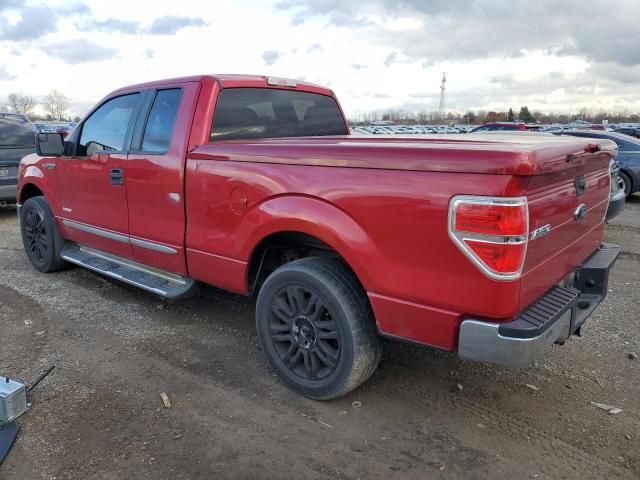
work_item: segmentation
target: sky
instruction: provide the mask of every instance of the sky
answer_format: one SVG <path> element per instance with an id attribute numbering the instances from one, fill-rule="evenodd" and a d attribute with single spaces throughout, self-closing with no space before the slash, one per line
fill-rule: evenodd
<path id="1" fill-rule="evenodd" d="M 447 111 L 503 110 L 527 105 L 531 111 L 577 113 L 581 108 L 640 111 L 640 0 L 299 0 L 155 1 L 111 0 L 0 0 L 0 103 L 13 91 L 41 98 L 56 88 L 72 99 L 71 114 L 80 116 L 110 91 L 129 84 L 156 79 L 204 73 L 242 73 L 272 75 L 309 81 L 332 88 L 351 119 L 366 112 L 388 110 L 437 111 L 442 73 L 447 72 Z"/>

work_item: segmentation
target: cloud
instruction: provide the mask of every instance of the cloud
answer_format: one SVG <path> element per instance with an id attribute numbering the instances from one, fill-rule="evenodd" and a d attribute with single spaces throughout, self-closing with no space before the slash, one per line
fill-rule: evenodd
<path id="1" fill-rule="evenodd" d="M 311 54 L 312 53 L 322 53 L 323 51 L 323 46 L 318 43 L 314 43 L 307 49 L 307 53 Z"/>
<path id="2" fill-rule="evenodd" d="M 102 61 L 115 57 L 117 53 L 115 49 L 103 46 L 89 41 L 83 38 L 80 38 L 43 46 L 42 49 L 49 55 L 62 59 L 65 63 L 72 64 L 78 64 Z"/>
<path id="3" fill-rule="evenodd" d="M 0 81 L 5 80 L 12 80 L 16 77 L 15 76 L 9 73 L 9 72 L 4 65 L 0 65 Z"/>
<path id="4" fill-rule="evenodd" d="M 93 21 L 78 24 L 77 27 L 80 31 L 89 32 L 99 31 L 100 32 L 116 32 L 128 34 L 135 34 L 140 32 L 140 26 L 139 22 L 114 18 L 108 18 L 104 20 L 91 20 Z"/>
<path id="5" fill-rule="evenodd" d="M 590 66 L 587 74 L 597 79 L 601 82 L 617 84 L 625 84 L 637 88 L 640 77 L 640 65 L 629 67 L 619 65 L 612 62 L 604 62 L 600 63 L 595 63 Z"/>
<path id="6" fill-rule="evenodd" d="M 275 64 L 278 59 L 281 58 L 282 54 L 281 52 L 275 51 L 266 51 L 262 53 L 262 58 L 267 66 L 269 66 Z"/>
<path id="7" fill-rule="evenodd" d="M 189 27 L 203 27 L 209 24 L 200 18 L 168 15 L 154 20 L 147 32 L 153 35 L 169 35 L 177 33 L 181 29 Z"/>
<path id="8" fill-rule="evenodd" d="M 24 0 L 0 0 L 0 13 L 4 10 L 21 7 L 25 3 Z"/>
<path id="9" fill-rule="evenodd" d="M 492 76 L 488 79 L 491 84 L 504 85 L 512 85 L 516 80 L 513 74 L 507 74 L 505 75 L 500 75 Z"/>
<path id="10" fill-rule="evenodd" d="M 385 58 L 384 63 L 385 67 L 389 67 L 394 63 L 395 63 L 398 57 L 398 53 L 394 51 L 394 52 L 391 53 Z"/>
<path id="11" fill-rule="evenodd" d="M 0 40 L 15 41 L 25 41 L 37 39 L 47 34 L 57 31 L 57 21 L 61 18 L 71 15 L 78 15 L 90 13 L 89 8 L 83 4 L 73 4 L 68 6 L 56 8 L 39 5 L 25 6 L 23 2 L 15 0 L 0 0 L 0 12 L 7 10 L 17 10 L 20 15 L 18 21 L 11 24 L 6 16 L 0 16 Z"/>
<path id="12" fill-rule="evenodd" d="M 31 40 L 56 31 L 57 30 L 56 19 L 56 15 L 51 13 L 54 11 L 48 7 L 36 6 L 26 7 L 20 10 L 20 19 L 14 24 L 10 24 L 6 17 L 0 17 L 0 40 L 18 41 Z"/>
<path id="13" fill-rule="evenodd" d="M 148 28 L 142 28 L 140 22 L 129 20 L 124 20 L 117 18 L 108 18 L 105 20 L 92 20 L 78 23 L 77 27 L 80 31 L 87 32 L 92 32 L 96 31 L 112 33 L 115 32 L 127 34 L 171 35 L 176 33 L 180 30 L 189 27 L 203 27 L 209 24 L 200 18 L 167 15 L 154 20 Z"/>
<path id="14" fill-rule="evenodd" d="M 466 61 L 493 57 L 510 58 L 524 56 L 526 51 L 556 49 L 557 53 L 575 55 L 591 61 L 616 63 L 625 66 L 640 65 L 640 29 L 637 24 L 640 13 L 640 3 L 636 0 L 618 0 L 613 8 L 610 3 L 599 0 L 538 0 L 534 2 L 521 2 L 510 0 L 429 0 L 282 0 L 275 5 L 281 10 L 290 11 L 295 22 L 301 23 L 317 17 L 324 19 L 333 26 L 355 28 L 355 33 L 364 40 L 395 49 L 405 56 L 430 63 L 444 61 Z M 411 28 L 393 28 L 393 22 L 399 19 L 411 20 L 416 25 Z"/>
<path id="15" fill-rule="evenodd" d="M 17 10 L 20 16 L 17 22 L 11 24 L 5 15 L 0 16 L 0 40 L 17 41 L 33 40 L 58 30 L 57 21 L 61 18 L 72 16 L 81 17 L 75 27 L 80 31 L 89 33 L 96 32 L 134 34 L 171 35 L 186 27 L 203 27 L 209 24 L 200 18 L 168 15 L 155 19 L 148 28 L 142 28 L 140 22 L 126 19 L 111 17 L 101 20 L 93 18 L 91 9 L 86 5 L 81 3 L 60 7 L 51 7 L 39 5 L 25 5 L 24 0 L 0 0 L 0 12 L 7 10 Z"/>

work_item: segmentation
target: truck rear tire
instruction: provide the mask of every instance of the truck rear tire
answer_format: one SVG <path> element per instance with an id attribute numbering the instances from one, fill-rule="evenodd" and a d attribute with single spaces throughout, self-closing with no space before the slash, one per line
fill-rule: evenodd
<path id="1" fill-rule="evenodd" d="M 21 234 L 25 250 L 32 265 L 38 270 L 45 273 L 53 272 L 65 268 L 66 264 L 60 255 L 64 242 L 58 231 L 55 218 L 45 198 L 40 195 L 26 200 L 20 209 L 20 220 Z"/>
<path id="2" fill-rule="evenodd" d="M 318 257 L 308 257 L 288 263 L 277 269 L 267 278 L 258 295 L 256 314 L 256 324 L 259 341 L 269 361 L 282 380 L 295 392 L 315 400 L 328 400 L 343 396 L 363 383 L 373 374 L 379 362 L 382 349 L 380 340 L 376 332 L 374 318 L 366 293 L 351 271 L 340 261 Z"/>

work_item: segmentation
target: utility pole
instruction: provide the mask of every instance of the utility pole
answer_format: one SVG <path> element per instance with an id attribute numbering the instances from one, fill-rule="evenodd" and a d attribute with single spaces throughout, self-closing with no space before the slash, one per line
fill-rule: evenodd
<path id="1" fill-rule="evenodd" d="M 446 76 L 446 72 L 443 72 L 442 76 L 440 89 L 441 91 L 439 109 L 439 115 L 443 120 L 446 116 L 446 83 L 447 79 Z"/>

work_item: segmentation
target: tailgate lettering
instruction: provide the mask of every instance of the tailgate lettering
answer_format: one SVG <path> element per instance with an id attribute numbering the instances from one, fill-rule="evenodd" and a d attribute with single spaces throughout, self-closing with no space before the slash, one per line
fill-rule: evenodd
<path id="1" fill-rule="evenodd" d="M 530 236 L 530 239 L 533 240 L 540 238 L 550 233 L 551 229 L 551 226 L 552 225 L 548 224 L 533 231 Z"/>

